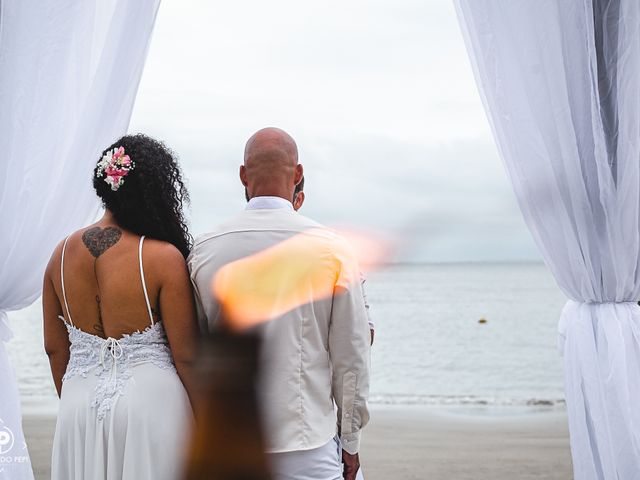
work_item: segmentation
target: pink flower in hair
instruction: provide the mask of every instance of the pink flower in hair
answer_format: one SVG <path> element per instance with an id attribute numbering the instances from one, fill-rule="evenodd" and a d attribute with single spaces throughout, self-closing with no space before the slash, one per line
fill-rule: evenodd
<path id="1" fill-rule="evenodd" d="M 125 178 L 135 166 L 128 155 L 126 155 L 123 147 L 107 151 L 98 164 L 96 175 L 99 178 L 105 175 L 104 181 L 110 185 L 113 191 L 117 191 L 122 185 Z"/>

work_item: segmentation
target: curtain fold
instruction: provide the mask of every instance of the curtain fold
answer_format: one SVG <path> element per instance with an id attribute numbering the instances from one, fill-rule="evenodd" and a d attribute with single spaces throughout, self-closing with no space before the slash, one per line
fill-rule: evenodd
<path id="1" fill-rule="evenodd" d="M 557 283 L 570 300 L 559 321 L 559 345 L 564 354 L 565 387 L 575 479 L 640 479 L 640 309 L 636 303 L 640 296 L 640 41 L 640 3 L 635 0 L 455 0 L 460 24 L 489 121 L 525 221 Z"/>
<path id="2" fill-rule="evenodd" d="M 24 451 L 17 386 L 4 344 L 11 336 L 4 312 L 26 307 L 40 295 L 43 272 L 50 254 L 56 244 L 70 232 L 94 220 L 100 208 L 91 185 L 91 172 L 102 149 L 127 130 L 160 0 L 0 0 L 0 367 L 0 479 L 20 480 L 33 478 L 29 462 L 14 460 L 29 455 Z M 7 451 L 8 442 L 3 449 L 3 439 L 13 438 L 13 447 Z"/>

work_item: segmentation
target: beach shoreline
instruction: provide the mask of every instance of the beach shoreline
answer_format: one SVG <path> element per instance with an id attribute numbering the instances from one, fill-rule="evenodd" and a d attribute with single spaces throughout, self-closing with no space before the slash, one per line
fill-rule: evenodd
<path id="1" fill-rule="evenodd" d="M 500 480 L 529 479 L 566 480 L 572 478 L 566 411 L 562 408 L 524 407 L 459 407 L 400 405 L 371 405 L 372 420 L 363 433 L 361 452 L 361 460 L 366 480 Z M 30 409 L 25 412 L 23 424 L 35 474 L 36 480 L 49 480 L 51 447 L 55 425 L 55 415 L 47 410 L 35 411 Z"/>

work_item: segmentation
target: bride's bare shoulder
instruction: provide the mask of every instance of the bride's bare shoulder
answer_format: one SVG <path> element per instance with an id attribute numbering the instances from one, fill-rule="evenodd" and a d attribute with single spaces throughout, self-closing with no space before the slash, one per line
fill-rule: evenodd
<path id="1" fill-rule="evenodd" d="M 86 231 L 97 226 L 97 222 L 93 224 L 88 225 L 77 230 L 65 237 L 59 240 L 52 252 L 46 268 L 46 275 L 54 271 L 59 271 L 64 243 L 72 244 L 76 239 L 80 240 Z"/>
<path id="2" fill-rule="evenodd" d="M 145 265 L 149 263 L 164 268 L 178 267 L 179 266 L 186 265 L 186 261 L 179 249 L 169 242 L 146 238 L 145 237 L 143 248 L 143 258 Z"/>
<path id="3" fill-rule="evenodd" d="M 76 234 L 80 231 L 77 231 L 59 240 L 52 252 L 48 263 L 45 271 L 45 275 L 50 275 L 54 271 L 59 270 L 60 266 L 63 247 L 66 240 Z"/>

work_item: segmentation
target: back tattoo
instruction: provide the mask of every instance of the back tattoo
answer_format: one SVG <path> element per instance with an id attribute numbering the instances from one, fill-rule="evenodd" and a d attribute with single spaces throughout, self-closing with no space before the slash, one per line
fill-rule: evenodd
<path id="1" fill-rule="evenodd" d="M 85 246 L 96 259 L 119 241 L 122 235 L 122 231 L 116 227 L 107 227 L 103 229 L 99 227 L 92 227 L 83 233 L 82 239 Z"/>
<path id="2" fill-rule="evenodd" d="M 98 309 L 98 323 L 92 326 L 97 333 L 104 335 L 104 330 L 101 312 L 101 304 L 100 289 L 96 269 L 96 263 L 98 258 L 119 241 L 122 235 L 122 231 L 116 227 L 108 227 L 104 228 L 96 227 L 92 227 L 84 232 L 82 236 L 82 240 L 85 246 L 94 258 L 94 273 L 96 277 L 96 281 L 98 288 L 98 295 L 95 296 Z"/>

